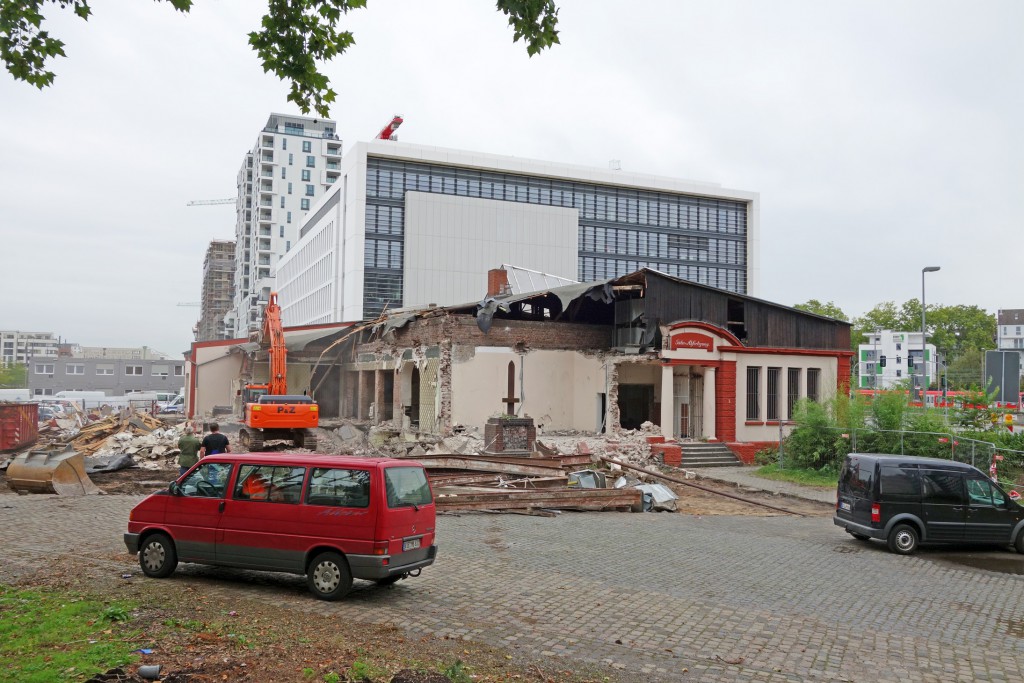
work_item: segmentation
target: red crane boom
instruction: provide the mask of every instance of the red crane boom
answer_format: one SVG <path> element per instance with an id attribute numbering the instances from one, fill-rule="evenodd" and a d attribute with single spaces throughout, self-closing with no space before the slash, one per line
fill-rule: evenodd
<path id="1" fill-rule="evenodd" d="M 380 131 L 376 137 L 376 139 L 387 140 L 391 140 L 398 127 L 405 121 L 400 115 L 395 115 L 391 121 Z"/>

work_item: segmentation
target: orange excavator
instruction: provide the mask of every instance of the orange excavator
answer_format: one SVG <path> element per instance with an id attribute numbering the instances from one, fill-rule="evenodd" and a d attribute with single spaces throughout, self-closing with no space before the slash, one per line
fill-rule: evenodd
<path id="1" fill-rule="evenodd" d="M 269 381 L 265 384 L 246 384 L 246 397 L 259 396 L 254 400 L 247 400 L 245 407 L 244 426 L 239 433 L 239 442 L 243 451 L 253 452 L 262 450 L 267 440 L 289 440 L 297 447 L 316 451 L 317 442 L 315 429 L 318 425 L 319 412 L 318 406 L 309 395 L 290 395 L 287 389 L 286 366 L 286 350 L 280 307 L 277 302 L 277 292 L 272 292 L 265 310 L 262 334 L 262 342 L 269 345 L 269 360 L 270 368 Z"/>

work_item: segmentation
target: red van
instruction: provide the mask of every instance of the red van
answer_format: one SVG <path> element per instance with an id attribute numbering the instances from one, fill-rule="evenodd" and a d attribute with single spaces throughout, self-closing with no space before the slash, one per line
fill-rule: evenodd
<path id="1" fill-rule="evenodd" d="M 426 474 L 421 464 L 406 460 L 308 454 L 223 454 L 205 457 L 164 491 L 152 494 L 132 509 L 124 539 L 130 553 L 138 553 L 141 569 L 148 577 L 169 577 L 179 561 L 305 575 L 312 594 L 323 600 L 338 600 L 349 592 L 354 578 L 371 580 L 385 586 L 418 573 L 436 559 L 435 507 Z"/>

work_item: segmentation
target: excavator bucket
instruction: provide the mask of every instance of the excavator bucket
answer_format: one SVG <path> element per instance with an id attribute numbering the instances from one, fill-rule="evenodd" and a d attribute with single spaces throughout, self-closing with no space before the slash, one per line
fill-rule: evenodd
<path id="1" fill-rule="evenodd" d="M 100 489 L 92 482 L 86 473 L 82 454 L 72 450 L 61 452 L 31 451 L 20 454 L 9 464 L 6 475 L 9 487 L 18 492 L 43 493 L 54 493 L 65 496 L 79 496 L 100 493 Z"/>

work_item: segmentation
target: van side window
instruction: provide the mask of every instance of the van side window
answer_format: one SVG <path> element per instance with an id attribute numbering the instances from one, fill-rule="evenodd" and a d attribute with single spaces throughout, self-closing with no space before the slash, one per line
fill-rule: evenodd
<path id="1" fill-rule="evenodd" d="M 299 503 L 305 472 L 305 467 L 273 466 L 242 464 L 240 468 L 233 496 L 236 499 L 258 501 L 279 502 L 295 504 Z"/>
<path id="2" fill-rule="evenodd" d="M 204 463 L 192 472 L 181 484 L 181 494 L 190 497 L 201 497 L 220 498 L 225 495 L 227 484 L 231 473 L 232 465 L 227 463 Z"/>
<path id="3" fill-rule="evenodd" d="M 880 495 L 887 500 L 912 499 L 919 499 L 921 495 L 921 485 L 919 473 L 917 468 L 890 466 L 882 465 L 881 469 L 880 488 Z"/>
<path id="4" fill-rule="evenodd" d="M 936 470 L 925 470 L 921 472 L 923 487 L 922 503 L 935 504 L 962 505 L 965 501 L 963 486 L 963 478 L 960 473 Z"/>
<path id="5" fill-rule="evenodd" d="M 967 479 L 967 485 L 968 493 L 971 505 L 998 506 L 1005 506 L 1007 500 L 1004 493 L 993 486 L 987 479 Z"/>
<path id="6" fill-rule="evenodd" d="M 314 468 L 309 483 L 306 500 L 307 504 L 343 507 L 369 508 L 370 490 L 370 473 L 365 470 L 361 470 L 330 468 Z"/>
<path id="7" fill-rule="evenodd" d="M 390 467 L 385 470 L 385 481 L 388 507 L 393 508 L 405 506 L 425 505 L 432 502 L 431 494 L 424 469 L 418 467 Z"/>

